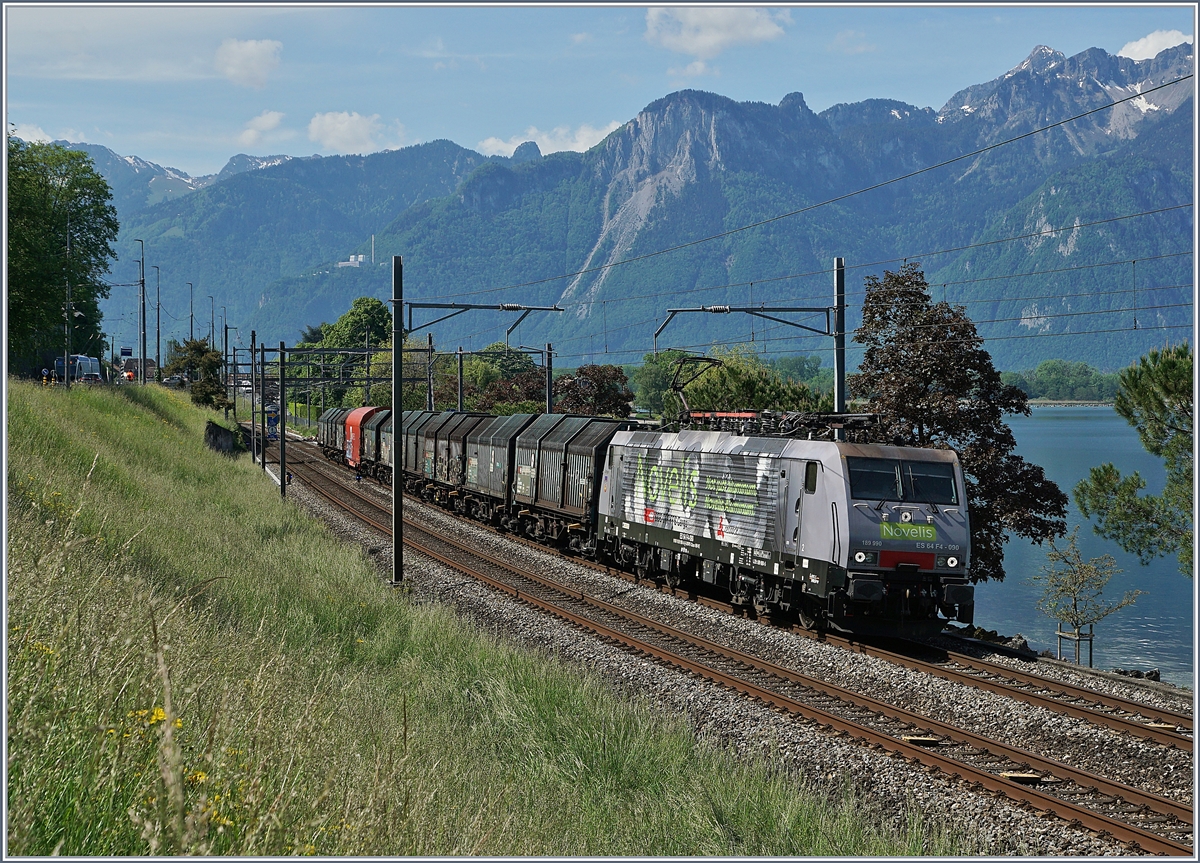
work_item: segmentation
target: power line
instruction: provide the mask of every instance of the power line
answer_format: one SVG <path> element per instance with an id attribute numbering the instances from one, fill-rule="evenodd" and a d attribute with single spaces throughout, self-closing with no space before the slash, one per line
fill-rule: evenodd
<path id="1" fill-rule="evenodd" d="M 1189 74 L 1101 106 L 996 143 L 902 175 L 795 210 L 709 236 L 645 254 L 560 275 L 499 287 L 442 296 L 446 298 L 468 296 L 527 287 L 584 275 L 651 258 L 718 239 L 798 215 L 912 178 L 966 159 L 981 155 L 990 151 L 1078 120 L 1192 78 L 1193 74 Z"/>

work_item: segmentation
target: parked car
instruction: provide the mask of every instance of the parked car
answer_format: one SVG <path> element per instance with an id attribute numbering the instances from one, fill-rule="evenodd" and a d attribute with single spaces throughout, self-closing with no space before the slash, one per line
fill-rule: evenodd
<path id="1" fill-rule="evenodd" d="M 176 375 L 172 375 L 164 379 L 163 382 L 164 386 L 178 387 L 182 385 L 182 380 L 180 376 Z"/>

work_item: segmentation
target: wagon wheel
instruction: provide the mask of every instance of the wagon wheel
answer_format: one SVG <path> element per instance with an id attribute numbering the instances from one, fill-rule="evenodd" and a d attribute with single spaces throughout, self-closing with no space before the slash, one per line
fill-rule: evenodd
<path id="1" fill-rule="evenodd" d="M 665 582 L 668 587 L 673 590 L 678 587 L 682 580 L 678 572 L 667 571 L 664 575 Z"/>

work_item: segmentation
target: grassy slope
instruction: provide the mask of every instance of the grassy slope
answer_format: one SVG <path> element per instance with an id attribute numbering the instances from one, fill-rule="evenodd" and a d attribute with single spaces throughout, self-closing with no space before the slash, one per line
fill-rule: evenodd
<path id="1" fill-rule="evenodd" d="M 851 796 L 821 804 L 791 781 L 692 740 L 685 727 L 610 695 L 601 683 L 480 635 L 442 608 L 415 607 L 380 583 L 366 559 L 281 499 L 248 459 L 228 460 L 201 447 L 204 418 L 180 393 L 154 388 L 48 390 L 10 380 L 8 395 L 8 852 L 116 855 L 143 853 L 849 855 L 954 853 L 957 849 L 914 817 L 901 837 L 873 827 Z"/>

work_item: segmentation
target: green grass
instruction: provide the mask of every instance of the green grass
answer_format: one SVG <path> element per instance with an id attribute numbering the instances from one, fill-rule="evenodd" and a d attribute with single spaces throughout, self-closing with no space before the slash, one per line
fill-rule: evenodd
<path id="1" fill-rule="evenodd" d="M 155 387 L 45 389 L 9 380 L 8 410 L 8 842 L 14 855 L 244 854 L 535 855 L 957 855 L 969 850 L 914 813 L 900 835 L 889 830 L 845 787 L 830 796 L 805 791 L 800 781 L 693 739 L 682 722 L 612 695 L 601 682 L 487 637 L 443 608 L 417 607 L 380 581 L 366 557 L 285 502 L 246 456 L 230 460 L 201 446 L 205 418 L 178 392 Z"/>

